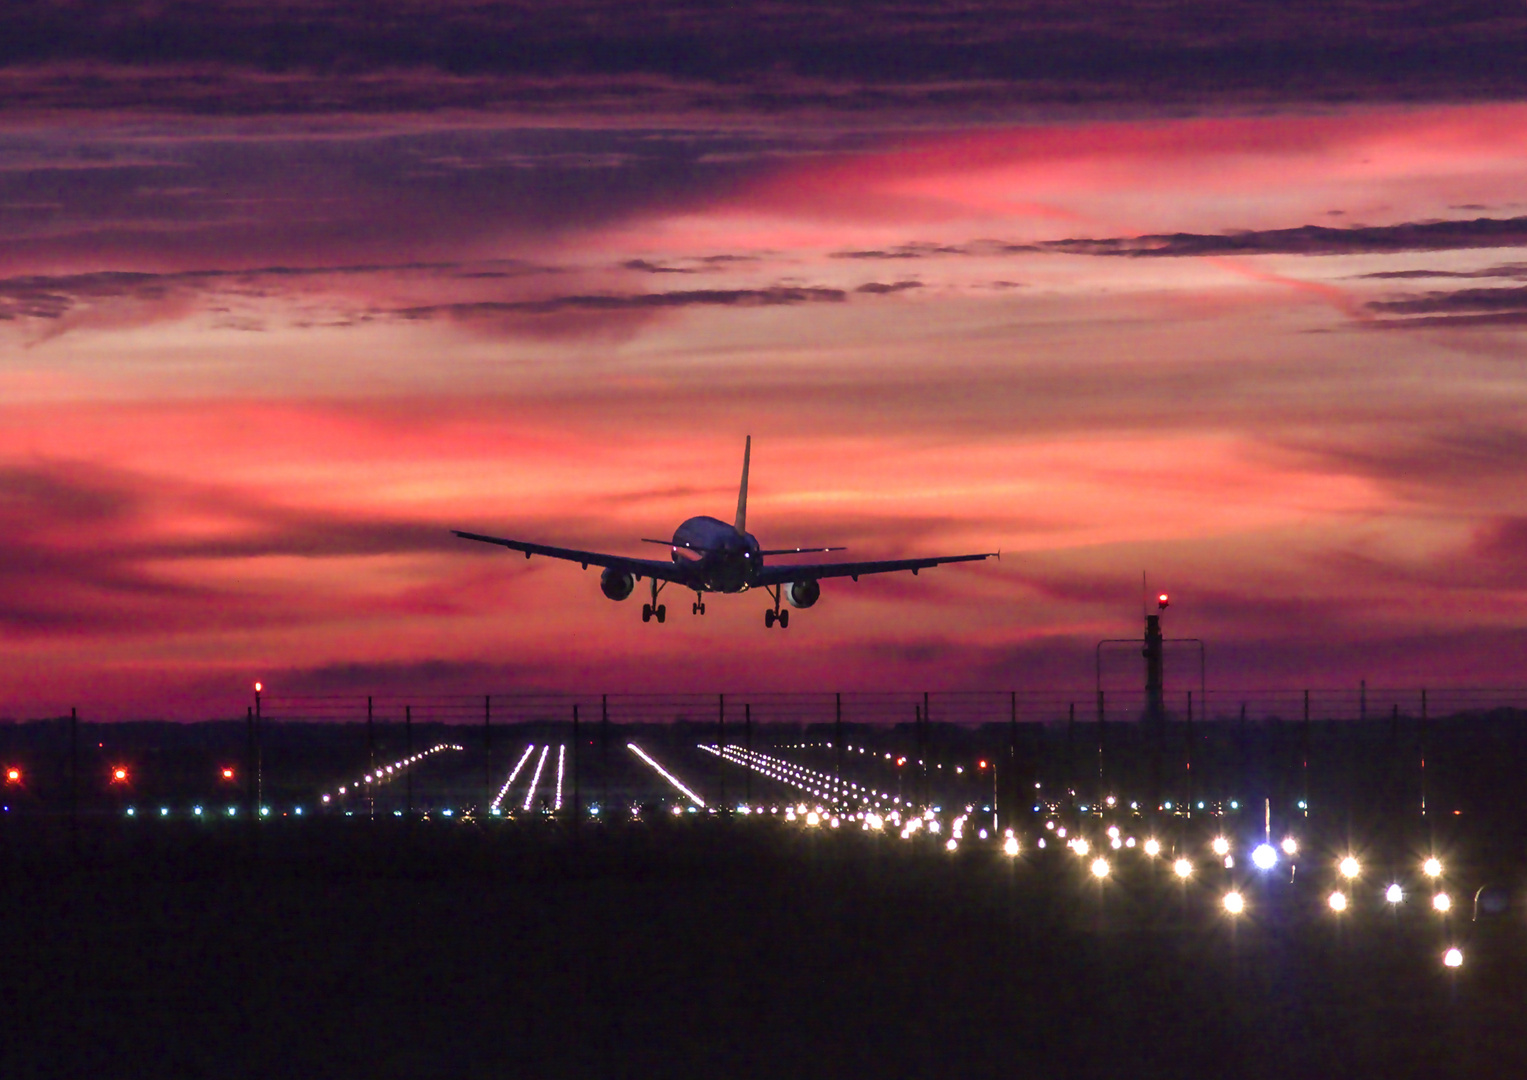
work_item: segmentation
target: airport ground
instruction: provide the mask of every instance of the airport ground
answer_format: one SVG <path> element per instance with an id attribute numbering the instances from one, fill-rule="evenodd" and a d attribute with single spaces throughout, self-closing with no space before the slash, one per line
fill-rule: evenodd
<path id="1" fill-rule="evenodd" d="M 1004 858 L 993 846 L 949 856 L 936 845 L 905 845 L 893 836 L 790 829 L 781 823 L 658 818 L 654 823 L 573 828 L 543 821 L 484 828 L 442 822 L 287 822 L 263 830 L 175 827 L 132 835 L 122 821 L 82 827 L 76 852 L 59 833 L 8 836 L 0 919 L 7 983 L 1 1072 L 8 1077 L 71 1075 L 477 1077 L 530 1076 L 1035 1076 L 1356 1077 L 1521 1075 L 1527 1061 L 1519 1020 L 1527 994 L 1527 950 L 1514 920 L 1484 935 L 1467 924 L 1444 931 L 1426 911 L 1386 912 L 1374 901 L 1337 919 L 1311 894 L 1248 891 L 1247 912 L 1233 920 L 1218 909 L 1215 887 L 1180 888 L 1164 873 L 1096 883 L 1071 856 Z M 1468 960 L 1458 971 L 1441 966 L 1442 946 L 1463 934 Z"/>
<path id="2" fill-rule="evenodd" d="M 941 732 L 923 746 L 947 765 L 935 801 L 974 797 L 959 846 L 947 849 L 961 805 L 941 806 L 942 832 L 872 829 L 846 811 L 832 829 L 830 799 L 816 827 L 784 808 L 822 802 L 773 765 L 749 773 L 697 748 L 690 729 L 623 730 L 612 755 L 589 743 L 575 816 L 570 763 L 556 807 L 557 729 L 501 731 L 491 778 L 468 749 L 426 756 L 408 787 L 392 774 L 366 798 L 321 804 L 361 759 L 358 731 L 291 730 L 270 742 L 267 818 L 250 819 L 240 776 L 225 781 L 219 765 L 241 750 L 241 727 L 153 733 L 135 753 L 126 728 L 90 767 L 131 759 L 132 784 L 98 783 L 73 817 L 61 812 L 59 754 L 39 758 L 38 777 L 0 822 L 0 951 L 5 956 L 0 1076 L 726 1077 L 877 1076 L 1383 1077 L 1523 1075 L 1527 1059 L 1518 1021 L 1527 999 L 1527 871 L 1509 785 L 1474 784 L 1466 814 L 1444 810 L 1440 780 L 1427 821 L 1406 810 L 1414 790 L 1369 754 L 1369 769 L 1322 774 L 1361 782 L 1343 803 L 1329 783 L 1296 823 L 1283 803 L 1272 839 L 1296 830 L 1301 850 L 1262 873 L 1247 858 L 1266 821 L 1215 792 L 1193 817 L 1105 810 L 1072 797 L 1008 818 L 1023 840 L 1018 855 L 1006 854 L 999 829 L 981 839 L 980 772 L 954 774 L 955 762 L 980 751 L 975 733 Z M 905 808 L 916 796 L 882 748 L 849 758 L 803 732 L 757 731 L 755 744 L 823 791 L 840 773 Z M 702 811 L 624 745 L 629 734 L 710 805 Z M 1510 895 L 1505 913 L 1475 922 L 1472 893 L 1493 882 Z M 1366 863 L 1358 879 L 1341 880 L 1334 859 L 1353 844 Z M 1433 850 L 1448 858 L 1443 879 L 1427 881 L 1418 860 Z M 708 812 L 749 792 L 764 815 Z M 857 730 L 853 737 L 895 743 L 911 732 Z M 414 752 L 445 744 L 439 731 L 418 729 Z M 1239 861 L 1228 869 L 1210 844 L 1223 834 Z M 1389 880 L 1405 881 L 1405 903 L 1383 900 Z M 1170 858 L 1188 852 L 1193 875 L 1177 879 Z M 1428 903 L 1443 888 L 1457 898 L 1446 915 Z M 375 760 L 390 762 L 397 731 L 386 732 Z M 1231 887 L 1245 898 L 1239 916 L 1223 908 Z M 1086 857 L 1057 835 L 1091 837 Z M 1327 901 L 1338 887 L 1351 899 L 1340 914 Z M 1146 836 L 1162 837 L 1162 857 L 1145 854 Z M 1098 854 L 1112 860 L 1106 879 L 1092 873 Z M 482 812 L 490 794 L 502 794 L 499 816 Z M 1441 959 L 1456 944 L 1465 960 L 1455 969 Z M 11 749 L 43 746 L 13 731 Z"/>

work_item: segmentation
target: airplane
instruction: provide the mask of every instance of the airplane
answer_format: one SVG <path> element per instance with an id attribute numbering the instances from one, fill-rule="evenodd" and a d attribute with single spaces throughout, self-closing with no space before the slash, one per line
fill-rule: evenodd
<path id="1" fill-rule="evenodd" d="M 671 546 L 671 562 L 570 549 L 455 530 L 451 533 L 463 539 L 498 545 L 523 553 L 527 560 L 534 555 L 603 567 L 599 586 L 605 596 L 614 601 L 627 600 L 643 577 L 650 581 L 651 599 L 642 607 L 642 622 L 666 622 L 666 605 L 658 602 L 663 587 L 671 583 L 696 592 L 691 614 L 705 614 L 705 592 L 732 594 L 760 588 L 768 592 L 774 603 L 764 616 L 765 627 L 789 628 L 789 611 L 781 608 L 782 598 L 794 609 L 810 608 L 820 599 L 820 578 L 849 577 L 909 570 L 916 576 L 921 569 L 943 564 L 984 560 L 1001 554 L 987 553 L 908 559 L 855 562 L 765 565 L 765 557 L 841 551 L 842 547 L 762 549 L 754 536 L 745 530 L 751 441 L 747 436 L 740 488 L 734 524 L 707 516 L 691 517 L 678 526 L 671 541 L 642 538 L 642 542 Z"/>

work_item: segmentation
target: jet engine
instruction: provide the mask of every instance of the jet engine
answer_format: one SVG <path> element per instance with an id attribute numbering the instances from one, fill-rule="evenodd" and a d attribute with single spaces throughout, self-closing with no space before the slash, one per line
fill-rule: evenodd
<path id="1" fill-rule="evenodd" d="M 602 571 L 600 579 L 600 586 L 603 593 L 608 599 L 615 601 L 623 601 L 631 595 L 635 587 L 635 578 L 630 572 L 614 567 L 608 567 Z"/>
<path id="2" fill-rule="evenodd" d="M 820 596 L 821 588 L 819 582 L 810 579 L 790 583 L 784 587 L 784 597 L 791 606 L 797 608 L 809 608 L 817 602 Z"/>

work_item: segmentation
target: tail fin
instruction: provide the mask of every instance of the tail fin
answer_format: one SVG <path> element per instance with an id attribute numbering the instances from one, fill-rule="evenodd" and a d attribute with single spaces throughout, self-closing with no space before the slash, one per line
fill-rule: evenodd
<path id="1" fill-rule="evenodd" d="M 743 468 L 734 527 L 739 534 L 745 532 L 749 466 L 751 445 L 751 436 L 749 435 L 746 440 Z"/>

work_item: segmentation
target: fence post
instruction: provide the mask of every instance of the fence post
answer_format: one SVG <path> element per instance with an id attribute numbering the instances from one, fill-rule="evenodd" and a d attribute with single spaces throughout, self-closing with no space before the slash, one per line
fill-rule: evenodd
<path id="1" fill-rule="evenodd" d="M 78 844 L 78 724 L 77 707 L 71 707 L 70 720 L 70 757 L 69 804 L 71 845 L 77 854 Z"/>

